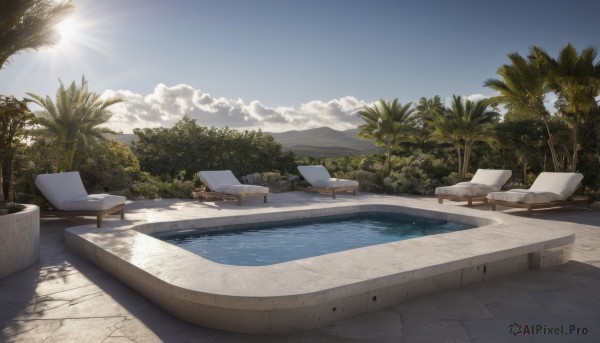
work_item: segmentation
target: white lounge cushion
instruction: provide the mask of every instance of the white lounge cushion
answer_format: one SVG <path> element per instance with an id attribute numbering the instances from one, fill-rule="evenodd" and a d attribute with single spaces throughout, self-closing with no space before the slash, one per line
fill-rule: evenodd
<path id="1" fill-rule="evenodd" d="M 499 191 L 512 175 L 512 171 L 510 170 L 478 169 L 470 182 L 461 182 L 456 185 L 436 188 L 435 194 L 463 196 L 486 196 L 490 191 Z"/>
<path id="2" fill-rule="evenodd" d="M 521 189 L 515 189 L 505 192 L 493 192 L 489 194 L 487 198 L 501 201 L 530 204 L 546 203 L 554 201 L 562 201 L 567 199 L 573 194 L 583 178 L 583 175 L 579 173 L 565 173 L 543 172 L 536 179 L 529 190 Z"/>
<path id="3" fill-rule="evenodd" d="M 197 173 L 200 178 L 208 187 L 211 191 L 229 194 L 240 194 L 263 193 L 268 193 L 269 189 L 265 187 L 253 185 L 242 185 L 230 170 L 223 170 L 221 171 L 201 171 Z"/>
<path id="4" fill-rule="evenodd" d="M 120 204 L 125 204 L 126 197 L 103 194 L 88 195 L 83 185 L 78 171 L 49 174 L 41 174 L 36 177 L 35 184 L 54 207 L 59 210 L 71 211 L 80 210 L 102 210 L 110 208 Z"/>
<path id="5" fill-rule="evenodd" d="M 352 180 L 343 179 L 335 178 L 330 178 L 328 179 L 316 180 L 312 182 L 311 183 L 312 186 L 316 187 L 327 188 L 350 187 L 358 187 L 359 185 L 358 181 Z"/>
<path id="6" fill-rule="evenodd" d="M 354 180 L 341 179 L 337 178 L 332 178 L 327 170 L 324 166 L 318 165 L 313 166 L 299 166 L 298 169 L 302 175 L 312 186 L 317 187 L 327 188 L 346 187 L 358 187 L 359 183 Z"/>
<path id="7" fill-rule="evenodd" d="M 121 204 L 125 203 L 126 197 L 107 194 L 91 194 L 75 199 L 68 200 L 64 202 L 62 210 L 67 211 L 99 211 L 109 209 Z"/>
<path id="8" fill-rule="evenodd" d="M 236 185 L 222 186 L 213 190 L 216 192 L 230 194 L 266 194 L 269 192 L 269 188 L 255 185 L 239 184 L 241 185 Z"/>
<path id="9" fill-rule="evenodd" d="M 531 191 L 540 192 L 549 192 L 558 194 L 561 197 L 557 200 L 565 200 L 573 194 L 583 178 L 583 175 L 579 173 L 566 173 L 542 172 L 536 179 L 530 188 Z"/>
<path id="10" fill-rule="evenodd" d="M 435 194 L 463 196 L 484 196 L 492 191 L 499 190 L 494 187 L 478 183 L 470 182 L 462 182 L 452 186 L 440 187 L 436 187 Z"/>
<path id="11" fill-rule="evenodd" d="M 222 186 L 237 185 L 241 184 L 237 178 L 233 174 L 230 170 L 222 170 L 220 171 L 201 171 L 197 173 L 203 183 L 207 185 L 209 189 L 215 191 Z"/>
<path id="12" fill-rule="evenodd" d="M 312 184 L 313 181 L 322 180 L 327 180 L 331 178 L 330 174 L 324 166 L 320 165 L 316 165 L 312 166 L 298 166 L 298 170 L 307 181 Z"/>
<path id="13" fill-rule="evenodd" d="M 505 183 L 509 180 L 512 175 L 512 171 L 510 170 L 481 169 L 478 169 L 471 181 L 472 183 L 476 183 L 485 185 L 491 187 L 495 190 L 500 190 Z"/>
<path id="14" fill-rule="evenodd" d="M 36 185 L 52 205 L 59 210 L 63 210 L 63 203 L 68 200 L 80 198 L 88 195 L 88 194 L 84 187 L 80 177 L 79 172 L 73 171 L 75 172 L 71 172 L 48 174 L 41 174 L 36 177 L 35 182 Z"/>
<path id="15" fill-rule="evenodd" d="M 547 203 L 549 202 L 561 200 L 559 195 L 555 193 L 547 192 L 535 192 L 530 190 L 522 189 L 514 189 L 504 192 L 493 192 L 489 193 L 487 197 L 495 200 L 509 202 L 530 204 Z"/>

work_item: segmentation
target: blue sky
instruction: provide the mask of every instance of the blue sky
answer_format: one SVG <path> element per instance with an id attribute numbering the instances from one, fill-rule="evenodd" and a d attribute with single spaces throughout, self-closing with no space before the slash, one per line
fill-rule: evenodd
<path id="1" fill-rule="evenodd" d="M 506 55 L 513 51 L 526 55 L 530 46 L 537 45 L 554 55 L 569 42 L 582 49 L 590 45 L 600 47 L 599 1 L 584 0 L 564 1 L 460 1 L 320 0 L 170 0 L 74 0 L 77 10 L 72 19 L 72 33 L 57 47 L 38 52 L 20 53 L 0 73 L 0 93 L 24 97 L 26 92 L 54 96 L 60 79 L 67 84 L 86 75 L 92 90 L 105 95 L 124 97 L 128 102 L 114 107 L 115 115 L 109 125 L 129 133 L 133 127 L 170 126 L 186 113 L 197 119 L 200 124 L 281 131 L 327 125 L 339 129 L 351 128 L 360 123 L 355 111 L 380 98 L 388 100 L 398 98 L 403 103 L 437 95 L 448 98 L 454 93 L 465 96 L 492 95 L 492 91 L 481 86 L 485 79 L 495 77 L 496 68 L 507 61 Z"/>

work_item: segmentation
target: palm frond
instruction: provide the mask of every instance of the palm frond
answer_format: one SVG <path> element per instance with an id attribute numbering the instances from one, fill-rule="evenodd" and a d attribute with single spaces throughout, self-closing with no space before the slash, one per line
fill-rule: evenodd
<path id="1" fill-rule="evenodd" d="M 85 145 L 91 140 L 100 140 L 105 139 L 105 133 L 114 133 L 114 131 L 101 126 L 111 119 L 112 113 L 109 107 L 124 100 L 116 98 L 101 100 L 99 95 L 88 90 L 88 83 L 83 76 L 80 85 L 73 82 L 67 87 L 59 80 L 59 86 L 54 101 L 48 97 L 44 98 L 31 92 L 27 94 L 32 98 L 27 100 L 37 104 L 44 109 L 36 115 L 36 123 L 53 134 L 58 142 L 62 144 L 66 158 L 63 170 L 71 169 L 73 161 L 72 157 L 79 144 Z"/>
<path id="2" fill-rule="evenodd" d="M 67 0 L 58 2 L 53 0 L 19 0 L 17 1 L 2 1 L 0 4 L 0 69 L 2 69 L 11 56 L 21 51 L 34 50 L 44 47 L 56 44 L 59 40 L 60 36 L 55 26 L 74 11 L 74 7 L 71 0 Z"/>

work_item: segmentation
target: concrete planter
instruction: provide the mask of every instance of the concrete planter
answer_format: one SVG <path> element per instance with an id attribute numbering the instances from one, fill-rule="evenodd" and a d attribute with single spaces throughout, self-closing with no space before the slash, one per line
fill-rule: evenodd
<path id="1" fill-rule="evenodd" d="M 40 211 L 38 207 L 34 205 L 26 205 L 25 209 L 17 213 L 0 216 L 0 278 L 1 278 L 28 267 L 39 259 L 40 225 Z"/>

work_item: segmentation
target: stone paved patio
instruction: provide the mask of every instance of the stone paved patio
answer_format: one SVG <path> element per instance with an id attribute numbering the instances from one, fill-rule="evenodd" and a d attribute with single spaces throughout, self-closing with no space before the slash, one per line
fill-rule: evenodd
<path id="1" fill-rule="evenodd" d="M 63 230 L 67 227 L 93 223 L 95 219 L 41 219 L 41 260 L 27 269 L 0 280 L 0 323 L 2 330 L 1 342 L 314 342 L 600 342 L 600 205 L 589 208 L 556 209 L 534 212 L 535 218 L 583 224 L 574 226 L 577 236 L 572 261 L 560 267 L 543 270 L 535 270 L 417 298 L 384 310 L 353 318 L 318 330 L 288 335 L 245 335 L 212 330 L 185 323 L 163 311 L 109 275 L 66 249 L 63 242 Z M 164 217 L 184 217 L 187 211 L 204 211 L 206 215 L 249 212 L 263 205 L 252 201 L 239 208 L 233 203 L 200 203 L 189 200 L 162 200 L 158 201 L 137 201 L 127 206 L 127 219 L 132 220 L 151 220 Z M 512 323 L 541 325 L 549 328 L 564 325 L 567 331 L 571 325 L 587 330 L 587 335 L 511 335 L 508 328 Z M 303 202 L 333 201 L 329 197 L 302 193 L 273 194 L 269 201 L 277 206 L 291 205 Z M 336 201 L 358 201 L 363 194 L 356 198 L 342 195 Z M 436 199 L 414 197 L 415 201 L 427 201 L 434 204 Z M 524 214 L 518 210 L 505 210 L 518 216 Z M 464 206 L 460 203 L 449 203 L 444 206 Z M 478 210 L 487 210 L 486 206 L 478 206 Z M 118 219 L 106 218 L 107 223 Z"/>

